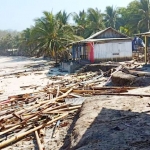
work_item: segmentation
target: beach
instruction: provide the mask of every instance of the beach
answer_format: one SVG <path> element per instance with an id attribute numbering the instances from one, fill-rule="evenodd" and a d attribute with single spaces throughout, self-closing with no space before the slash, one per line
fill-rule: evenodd
<path id="1" fill-rule="evenodd" d="M 53 63 L 55 62 L 44 60 L 41 58 L 31 58 L 18 56 L 14 57 L 6 57 L 1 56 L 0 59 L 0 100 L 6 100 L 9 96 L 28 93 L 33 93 L 40 90 L 52 81 L 50 79 L 49 77 L 57 75 L 63 75 L 68 73 L 63 73 L 58 71 L 59 68 L 57 68 L 53 67 Z"/>

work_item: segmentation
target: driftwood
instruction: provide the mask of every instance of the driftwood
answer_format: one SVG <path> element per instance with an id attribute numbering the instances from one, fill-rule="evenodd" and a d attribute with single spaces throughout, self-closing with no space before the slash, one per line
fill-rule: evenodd
<path id="1" fill-rule="evenodd" d="M 116 68 L 116 69 L 110 76 L 105 84 L 106 85 L 108 85 L 111 80 L 111 79 L 113 75 L 114 74 L 123 68 L 123 66 L 121 65 Z"/>

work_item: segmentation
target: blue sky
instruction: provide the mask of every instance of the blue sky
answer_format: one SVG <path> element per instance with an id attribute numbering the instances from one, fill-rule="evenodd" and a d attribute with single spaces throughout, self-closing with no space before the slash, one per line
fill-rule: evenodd
<path id="1" fill-rule="evenodd" d="M 103 13 L 106 7 L 107 6 L 122 7 L 126 7 L 132 0 L 0 0 L 0 30 L 10 30 L 8 29 L 20 31 L 25 29 L 26 28 L 32 26 L 30 25 L 34 25 L 34 19 L 35 19 L 42 16 L 42 12 L 45 11 L 52 11 L 54 14 L 61 10 L 64 10 L 69 13 L 72 12 L 77 12 L 77 13 L 81 10 L 87 10 L 87 8 L 99 8 Z"/>

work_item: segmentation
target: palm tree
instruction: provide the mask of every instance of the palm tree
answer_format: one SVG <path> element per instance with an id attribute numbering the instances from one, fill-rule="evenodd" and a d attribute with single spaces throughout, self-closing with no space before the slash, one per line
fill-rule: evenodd
<path id="1" fill-rule="evenodd" d="M 117 19 L 118 15 L 117 10 L 116 8 L 115 10 L 113 6 L 107 6 L 105 11 L 106 13 L 104 15 L 104 19 L 106 26 L 107 27 L 111 27 L 116 28 Z"/>
<path id="2" fill-rule="evenodd" d="M 69 20 L 70 14 L 67 14 L 67 12 L 63 11 L 64 12 L 60 11 L 56 14 L 56 20 L 58 21 L 63 25 L 69 24 L 68 23 Z"/>
<path id="3" fill-rule="evenodd" d="M 26 29 L 22 31 L 19 44 L 19 53 L 23 55 L 32 56 L 33 51 L 31 50 L 34 48 L 35 42 L 33 39 L 33 34 L 32 36 L 33 32 L 33 28 L 26 28 Z"/>
<path id="4" fill-rule="evenodd" d="M 94 8 L 89 8 L 87 12 L 88 13 L 87 17 L 88 25 L 87 29 L 88 27 L 87 31 L 88 29 L 88 36 L 90 36 L 90 35 L 95 33 L 105 28 L 104 22 L 103 21 L 103 17 L 100 10 L 97 9 L 99 8 L 93 9 Z"/>
<path id="5" fill-rule="evenodd" d="M 150 31 L 150 5 L 149 0 L 140 0 L 140 7 L 139 12 L 142 16 L 142 18 L 138 23 L 138 27 L 141 27 L 145 29 L 145 31 Z"/>
<path id="6" fill-rule="evenodd" d="M 73 35 L 73 31 L 72 27 L 67 24 L 65 25 L 61 25 L 63 24 L 59 21 L 61 20 L 56 20 L 56 16 L 53 15 L 51 11 L 51 13 L 45 11 L 45 12 L 42 13 L 45 15 L 41 18 L 36 19 L 36 24 L 34 30 L 34 40 L 38 43 L 36 49 L 40 50 L 39 51 L 39 54 L 41 54 L 53 57 L 55 58 L 57 64 L 58 59 L 58 55 L 59 51 L 63 50 L 68 44 L 76 40 L 79 40 L 77 36 Z"/>
<path id="7" fill-rule="evenodd" d="M 73 19 L 75 22 L 77 26 L 74 26 L 74 28 L 76 32 L 75 31 L 76 34 L 85 38 L 86 38 L 86 32 L 85 34 L 87 23 L 87 13 L 83 10 L 84 11 L 80 11 L 79 14 L 75 13 L 73 13 Z"/>

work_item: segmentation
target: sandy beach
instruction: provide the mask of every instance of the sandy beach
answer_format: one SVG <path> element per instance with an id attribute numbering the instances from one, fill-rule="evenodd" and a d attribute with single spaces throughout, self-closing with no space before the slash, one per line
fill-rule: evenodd
<path id="1" fill-rule="evenodd" d="M 150 124 L 149 111 L 150 106 L 149 101 L 150 85 L 140 86 L 140 84 L 135 87 L 110 86 L 104 86 L 108 80 L 110 75 L 104 77 L 102 72 L 86 72 L 78 74 L 77 73 L 69 75 L 67 72 L 60 72 L 59 69 L 53 66 L 54 62 L 44 60 L 41 58 L 13 57 L 0 57 L 0 101 L 9 99 L 9 100 L 1 103 L 0 119 L 1 123 L 0 126 L 1 130 L 0 135 L 0 146 L 5 150 L 27 150 L 29 149 L 36 150 L 40 148 L 35 131 L 39 132 L 38 133 L 40 144 L 46 150 L 54 150 L 85 149 L 89 150 L 94 149 L 112 149 L 120 149 L 120 147 L 128 149 L 141 148 L 141 144 L 147 150 L 149 149 L 149 128 Z M 129 81 L 132 72 L 124 74 L 125 68 L 119 71 L 125 76 L 118 76 L 119 81 Z M 139 75 L 144 74 L 141 81 L 142 81 L 149 75 L 149 67 L 137 68 L 136 69 L 144 71 L 139 71 Z M 24 97 L 13 97 L 13 95 L 18 95 L 22 93 Z M 139 65 L 131 63 L 134 67 Z M 21 125 L 25 123 L 25 127 Z M 113 79 L 114 75 L 110 77 Z M 26 95 L 27 92 L 30 95 Z M 139 78 L 139 76 L 134 77 Z M 150 77 L 148 81 L 150 82 Z"/>
<path id="2" fill-rule="evenodd" d="M 58 71 L 58 68 L 54 68 L 52 64 L 54 63 L 49 61 L 44 60 L 41 58 L 31 58 L 23 57 L 17 56 L 19 57 L 6 57 L 1 56 L 0 59 L 0 91 L 1 95 L 0 96 L 0 100 L 6 100 L 8 97 L 9 96 L 28 93 L 33 93 L 40 90 L 41 89 L 51 82 L 52 81 L 48 78 L 51 76 L 58 75 L 62 76 L 60 75 L 68 74 L 66 73 L 62 73 Z"/>

